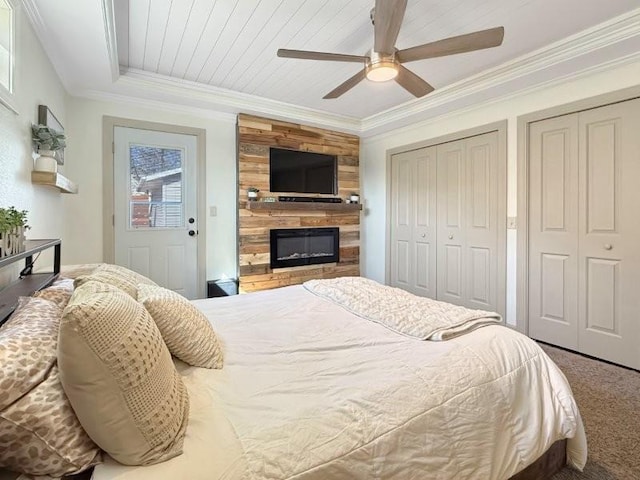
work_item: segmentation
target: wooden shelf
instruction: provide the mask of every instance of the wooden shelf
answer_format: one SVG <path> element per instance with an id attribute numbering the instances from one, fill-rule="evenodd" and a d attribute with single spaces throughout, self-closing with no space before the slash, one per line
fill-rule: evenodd
<path id="1" fill-rule="evenodd" d="M 34 171 L 31 172 L 31 179 L 33 184 L 52 186 L 59 189 L 63 193 L 76 194 L 78 191 L 78 185 L 61 174 L 54 172 L 50 172 Z"/>
<path id="2" fill-rule="evenodd" d="M 246 207 L 248 210 L 259 211 L 299 211 L 303 210 L 312 211 L 324 211 L 347 212 L 354 212 L 362 210 L 362 204 L 346 203 L 334 203 L 312 202 L 272 202 L 248 201 Z"/>

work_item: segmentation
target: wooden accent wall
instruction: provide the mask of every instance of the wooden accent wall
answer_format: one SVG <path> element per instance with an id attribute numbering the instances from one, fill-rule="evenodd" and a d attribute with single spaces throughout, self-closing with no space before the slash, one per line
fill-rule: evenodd
<path id="1" fill-rule="evenodd" d="M 247 210 L 247 187 L 257 187 L 261 198 L 286 194 L 302 196 L 329 197 L 340 196 L 344 201 L 352 191 L 359 193 L 359 138 L 352 135 L 311 127 L 241 114 L 238 118 L 238 173 L 239 195 L 238 211 L 239 243 L 239 286 L 241 293 L 274 288 L 301 283 L 309 279 L 359 275 L 360 231 L 360 211 L 342 211 L 318 209 L 317 204 L 304 211 L 297 204 L 295 210 Z M 312 195 L 288 192 L 274 193 L 269 192 L 269 150 L 271 146 L 297 150 L 338 155 L 338 195 Z M 270 269 L 270 228 L 293 228 L 340 227 L 340 261 L 336 263 L 277 269 Z"/>

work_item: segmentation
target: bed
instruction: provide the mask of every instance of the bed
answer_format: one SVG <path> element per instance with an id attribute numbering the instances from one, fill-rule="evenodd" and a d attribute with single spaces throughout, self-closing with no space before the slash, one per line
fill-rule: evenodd
<path id="1" fill-rule="evenodd" d="M 125 467 L 108 458 L 93 470 L 93 480 L 156 480 L 185 478 L 190 480 L 291 479 L 477 479 L 548 478 L 544 476 L 521 476 L 554 455 L 556 466 L 565 462 L 580 470 L 586 462 L 586 440 L 580 415 L 564 375 L 532 340 L 502 325 L 487 326 L 443 342 L 421 341 L 403 336 L 315 295 L 300 285 L 245 295 L 193 302 L 205 314 L 224 343 L 225 365 L 222 370 L 206 370 L 175 361 L 189 392 L 191 407 L 183 454 L 160 464 L 141 467 Z"/>

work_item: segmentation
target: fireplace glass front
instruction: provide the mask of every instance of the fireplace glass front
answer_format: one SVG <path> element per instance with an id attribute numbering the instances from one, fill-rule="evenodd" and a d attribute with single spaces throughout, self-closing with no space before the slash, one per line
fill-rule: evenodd
<path id="1" fill-rule="evenodd" d="M 326 228 L 282 229 L 274 229 L 270 231 L 271 268 L 279 268 L 339 262 L 339 228 Z"/>

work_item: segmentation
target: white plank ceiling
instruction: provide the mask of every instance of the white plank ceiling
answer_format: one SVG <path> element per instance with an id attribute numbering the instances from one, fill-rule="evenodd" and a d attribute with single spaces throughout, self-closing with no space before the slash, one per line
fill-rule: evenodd
<path id="1" fill-rule="evenodd" d="M 163 101 L 164 89 L 145 88 L 143 82 L 137 93 L 131 93 L 132 83 L 118 82 L 112 62 L 103 24 L 114 4 L 117 56 L 123 78 L 157 77 L 156 80 L 173 79 L 188 92 L 190 82 L 252 95 L 247 101 L 260 97 L 360 121 L 415 99 L 395 82 L 377 84 L 365 80 L 337 100 L 322 100 L 323 96 L 362 68 L 359 64 L 277 58 L 277 48 L 312 50 L 363 55 L 373 46 L 373 27 L 368 16 L 375 0 L 92 0 L 22 0 L 37 7 L 36 30 L 69 91 L 80 95 L 99 91 L 146 96 L 153 101 Z M 640 0 L 408 0 L 408 5 L 396 47 L 401 49 L 445 38 L 501 25 L 505 27 L 504 44 L 498 48 L 409 63 L 405 65 L 439 90 L 590 28 L 640 7 Z M 593 64 L 584 56 L 571 59 L 577 69 L 640 51 L 640 35 L 635 27 L 628 37 L 632 43 L 610 45 L 605 48 L 593 47 Z M 566 66 L 554 65 L 546 70 L 546 79 L 567 74 L 571 66 L 565 61 Z M 207 94 L 201 92 L 189 98 L 192 104 Z M 429 95 L 418 101 L 428 103 Z"/>
<path id="2" fill-rule="evenodd" d="M 343 96 L 334 100 L 323 100 L 322 96 L 362 68 L 359 64 L 286 59 L 276 57 L 277 48 L 301 49 L 364 55 L 372 46 L 373 30 L 369 17 L 374 0 L 115 0 L 119 63 L 123 69 L 137 69 L 354 117 L 363 118 L 414 98 L 394 82 L 379 84 L 365 81 Z M 410 0 L 396 47 L 400 49 L 503 24 L 506 32 L 503 46 L 488 50 L 416 62 L 406 65 L 438 89 L 595 25 L 639 6 L 638 0 Z"/>

